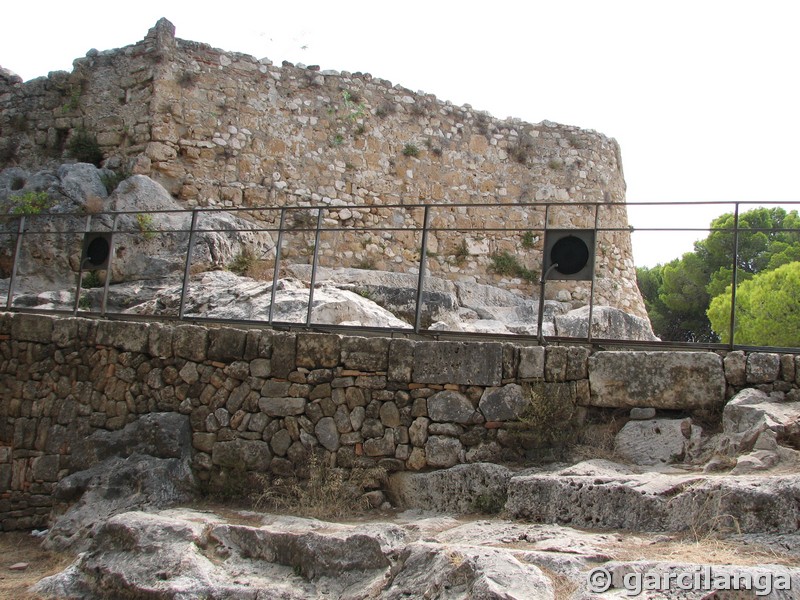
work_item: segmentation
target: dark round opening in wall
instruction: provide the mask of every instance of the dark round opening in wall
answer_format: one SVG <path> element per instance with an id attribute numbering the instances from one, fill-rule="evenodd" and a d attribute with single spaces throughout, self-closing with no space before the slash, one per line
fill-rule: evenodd
<path id="1" fill-rule="evenodd" d="M 88 244 L 86 248 L 86 259 L 89 267 L 96 267 L 104 264 L 107 260 L 109 256 L 110 248 L 109 240 L 105 237 L 98 236 L 92 239 Z"/>
<path id="2" fill-rule="evenodd" d="M 572 275 L 577 273 L 583 269 L 587 264 L 590 256 L 590 251 L 585 241 L 575 236 L 570 235 L 562 238 L 554 243 L 550 254 L 551 262 L 558 265 L 555 270 L 565 275 Z"/>

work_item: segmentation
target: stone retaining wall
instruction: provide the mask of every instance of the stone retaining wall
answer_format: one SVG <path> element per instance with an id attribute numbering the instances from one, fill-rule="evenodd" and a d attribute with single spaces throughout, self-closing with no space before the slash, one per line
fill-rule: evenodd
<path id="1" fill-rule="evenodd" d="M 797 400 L 800 366 L 796 355 L 732 352 L 723 357 L 711 352 L 594 352 L 579 346 L 530 346 L 493 342 L 420 341 L 402 338 L 363 337 L 191 325 L 105 321 L 0 312 L 0 521 L 4 530 L 45 525 L 55 483 L 71 472 L 71 450 L 75 442 L 98 430 L 117 430 L 145 413 L 174 411 L 190 416 L 193 435 L 193 467 L 200 480 L 221 487 L 235 474 L 265 472 L 290 476 L 303 469 L 310 451 L 318 450 L 329 463 L 345 468 L 379 466 L 391 471 L 450 467 L 458 463 L 519 460 L 541 443 L 519 421 L 538 382 L 561 387 L 554 400 L 577 406 L 577 419 L 592 407 L 651 406 L 661 410 L 702 411 L 717 409 L 743 386 L 783 392 Z"/>

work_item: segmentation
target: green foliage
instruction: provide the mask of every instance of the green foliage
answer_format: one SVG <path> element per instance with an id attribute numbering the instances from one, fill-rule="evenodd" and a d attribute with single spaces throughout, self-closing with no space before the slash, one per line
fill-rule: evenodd
<path id="1" fill-rule="evenodd" d="M 139 231 L 143 234 L 144 239 L 149 241 L 155 237 L 154 220 L 152 215 L 144 213 L 140 213 L 135 216 Z"/>
<path id="2" fill-rule="evenodd" d="M 729 316 L 712 327 L 709 309 L 713 299 L 730 292 L 735 240 L 734 232 L 735 218 L 734 213 L 726 213 L 712 221 L 710 234 L 705 239 L 695 243 L 695 250 L 664 265 L 637 270 L 637 278 L 655 333 L 664 340 L 715 342 L 727 336 Z M 800 230 L 800 220 L 797 211 L 786 212 L 783 208 L 757 208 L 740 214 L 737 259 L 737 279 L 742 286 L 757 275 L 773 271 L 784 265 L 800 261 Z M 716 300 L 715 316 L 722 301 Z"/>
<path id="3" fill-rule="evenodd" d="M 472 511 L 478 513 L 491 515 L 500 513 L 504 508 L 507 498 L 504 490 L 500 489 L 496 489 L 491 492 L 482 493 L 477 496 L 472 503 Z"/>
<path id="4" fill-rule="evenodd" d="M 501 252 L 495 253 L 490 256 L 491 263 L 490 270 L 501 275 L 506 275 L 519 278 L 531 282 L 535 282 L 538 278 L 538 273 L 528 269 L 521 264 L 515 256 L 505 251 Z"/>
<path id="5" fill-rule="evenodd" d="M 360 98 L 356 93 L 345 90 L 342 92 L 346 113 L 346 119 L 351 122 L 354 122 L 363 117 L 366 113 L 366 108 L 364 102 L 359 102 Z"/>
<path id="6" fill-rule="evenodd" d="M 103 172 L 100 176 L 101 180 L 105 187 L 108 194 L 111 194 L 121 182 L 130 177 L 130 173 L 125 170 L 118 171 L 110 171 Z"/>
<path id="7" fill-rule="evenodd" d="M 229 271 L 241 276 L 246 276 L 256 263 L 256 258 L 252 250 L 248 247 L 244 247 L 227 267 Z"/>
<path id="8" fill-rule="evenodd" d="M 83 288 L 88 289 L 103 287 L 104 283 L 100 276 L 99 271 L 88 271 L 83 274 L 83 278 L 81 284 Z"/>
<path id="9" fill-rule="evenodd" d="M 548 168 L 552 170 L 557 171 L 564 169 L 564 164 L 562 160 L 558 158 L 553 158 L 548 161 Z"/>
<path id="10" fill-rule="evenodd" d="M 734 343 L 746 345 L 763 345 L 785 347 L 800 347 L 800 266 L 800 262 L 791 262 L 772 270 L 757 274 L 738 286 L 736 298 L 736 327 L 734 333 Z M 729 286 L 723 293 L 712 299 L 708 311 L 708 316 L 715 331 L 718 331 L 723 342 L 730 342 L 731 287 Z"/>
<path id="11" fill-rule="evenodd" d="M 96 138 L 84 130 L 78 130 L 70 139 L 67 145 L 67 150 L 70 156 L 81 162 L 90 163 L 99 167 L 103 159 L 103 154 L 97 142 Z"/>
<path id="12" fill-rule="evenodd" d="M 13 195 L 9 198 L 12 204 L 9 213 L 16 215 L 37 215 L 50 208 L 54 204 L 46 191 L 39 192 L 29 191 L 22 194 Z"/>
<path id="13" fill-rule="evenodd" d="M 419 154 L 419 148 L 415 144 L 411 143 L 406 143 L 403 149 L 403 155 L 409 157 L 417 157 Z"/>
<path id="14" fill-rule="evenodd" d="M 466 240 L 462 239 L 460 244 L 457 248 L 454 254 L 456 264 L 461 265 L 465 262 L 469 255 L 468 249 L 467 245 Z"/>
<path id="15" fill-rule="evenodd" d="M 529 249 L 533 248 L 536 240 L 534 235 L 532 231 L 527 231 L 522 234 L 521 244 L 523 248 Z"/>

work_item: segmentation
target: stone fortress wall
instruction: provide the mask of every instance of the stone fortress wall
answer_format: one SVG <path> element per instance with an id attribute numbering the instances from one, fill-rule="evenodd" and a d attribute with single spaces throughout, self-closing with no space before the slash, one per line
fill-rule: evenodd
<path id="1" fill-rule="evenodd" d="M 551 444 L 520 425 L 530 398 L 526 385 L 544 381 L 562 391 L 561 401 L 574 408 L 571 418 L 579 422 L 593 409 L 638 407 L 655 408 L 664 414 L 717 414 L 728 399 L 744 387 L 785 394 L 790 401 L 800 399 L 800 357 L 788 354 L 731 352 L 639 352 L 593 351 L 581 346 L 529 346 L 492 342 L 448 342 L 376 337 L 372 338 L 222 327 L 62 318 L 21 313 L 0 313 L 0 530 L 45 527 L 53 504 L 55 484 L 76 470 L 72 458 L 76 445 L 95 432 L 116 431 L 150 413 L 164 412 L 188 415 L 192 431 L 192 470 L 214 490 L 262 472 L 285 477 L 303 473 L 310 452 L 319 452 L 327 463 L 344 468 L 377 466 L 391 471 L 444 468 L 463 463 L 514 461 Z"/>
<path id="2" fill-rule="evenodd" d="M 335 72 L 259 59 L 175 38 L 173 25 L 162 19 L 139 44 L 102 52 L 93 50 L 75 61 L 72 73 L 58 72 L 25 83 L 0 68 L 0 164 L 32 167 L 63 162 L 70 139 L 82 130 L 96 138 L 110 166 L 152 176 L 187 206 L 242 207 L 264 223 L 276 224 L 277 212 L 255 210 L 265 206 L 326 206 L 324 227 L 422 227 L 422 210 L 389 210 L 386 205 L 434 204 L 430 226 L 462 231 L 434 231 L 429 239 L 428 267 L 434 274 L 515 288 L 536 297 L 539 287 L 515 277 L 491 272 L 491 256 L 503 252 L 517 254 L 521 265 L 533 272 L 540 271 L 545 208 L 520 206 L 528 202 L 558 202 L 558 209 L 548 210 L 548 228 L 614 228 L 598 236 L 594 301 L 647 317 L 636 283 L 625 203 L 625 186 L 618 144 L 598 133 L 548 122 L 530 124 L 517 119 L 501 120 L 467 106 L 460 107 L 364 73 Z M 347 231 L 322 235 L 319 262 L 325 266 L 358 266 L 413 273 L 419 257 L 420 233 Z M 581 305 L 588 303 L 588 282 L 554 282 L 548 284 L 547 295 Z M 286 256 L 296 262 L 310 262 L 308 234 L 287 240 Z M 469 232 L 464 229 L 518 226 L 515 232 Z M 469 204 L 500 202 L 499 208 L 479 209 Z M 577 202 L 602 202 L 597 213 Z M 295 226 L 309 223 L 299 215 Z"/>

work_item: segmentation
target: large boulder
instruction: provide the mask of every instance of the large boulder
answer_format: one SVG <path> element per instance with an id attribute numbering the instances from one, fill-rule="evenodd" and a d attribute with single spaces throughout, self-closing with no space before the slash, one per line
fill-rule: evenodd
<path id="1" fill-rule="evenodd" d="M 191 214 L 160 185 L 144 175 L 135 175 L 119 183 L 110 195 L 103 180 L 113 176 L 113 172 L 83 163 L 64 165 L 54 171 L 29 172 L 16 168 L 0 172 L 0 212 L 13 211 L 20 198 L 28 194 L 43 194 L 47 206 L 38 214 L 28 216 L 26 230 L 37 232 L 25 235 L 18 260 L 18 290 L 23 291 L 52 291 L 55 287 L 74 288 L 80 261 L 87 215 L 92 215 L 90 231 L 111 231 L 114 218 L 107 211 L 119 211 L 114 239 L 115 257 L 112 266 L 112 281 L 119 282 L 160 278 L 182 273 L 188 248 Z M 196 238 L 192 258 L 193 264 L 217 269 L 230 264 L 245 251 L 261 259 L 274 253 L 274 243 L 269 232 L 260 231 L 254 222 L 220 211 L 204 211 L 199 213 Z M 14 250 L 15 235 L 0 235 L 0 256 L 4 265 L 10 265 Z M 0 221 L 0 234 L 17 232 L 17 220 Z M 0 277 L 10 276 L 5 268 Z"/>
<path id="2" fill-rule="evenodd" d="M 188 416 L 171 413 L 153 413 L 141 417 L 121 430 L 113 432 L 98 431 L 76 444 L 73 459 L 75 472 L 59 481 L 53 493 L 58 503 L 46 542 L 49 547 L 61 550 L 85 550 L 104 520 L 117 513 L 144 508 L 158 508 L 193 499 L 196 495 L 196 483 L 191 468 L 191 429 Z"/>
<path id="3" fill-rule="evenodd" d="M 270 282 L 263 282 L 236 275 L 227 271 L 210 271 L 193 277 L 184 296 L 186 315 L 220 319 L 268 321 L 270 316 L 270 304 L 272 297 L 272 286 Z M 311 318 L 312 323 L 351 325 L 374 327 L 411 328 L 409 324 L 397 318 L 374 302 L 355 293 L 330 286 L 322 285 L 314 290 Z M 278 280 L 272 317 L 275 322 L 306 323 L 310 290 L 296 280 Z M 174 282 L 152 298 L 128 309 L 132 314 L 177 314 L 182 299 L 182 283 Z"/>
<path id="4" fill-rule="evenodd" d="M 617 308 L 606 306 L 593 306 L 592 311 L 591 333 L 593 339 L 620 339 L 642 341 L 660 341 L 653 333 L 649 320 L 632 315 Z M 586 338 L 589 331 L 589 306 L 582 306 L 563 315 L 554 316 L 556 335 L 563 337 L 569 337 Z"/>
<path id="5" fill-rule="evenodd" d="M 615 451 L 623 459 L 639 465 L 660 465 L 685 461 L 697 453 L 700 448 L 702 430 L 699 426 L 693 425 L 690 418 L 682 419 L 667 419 L 633 420 L 625 424 L 615 438 Z"/>

